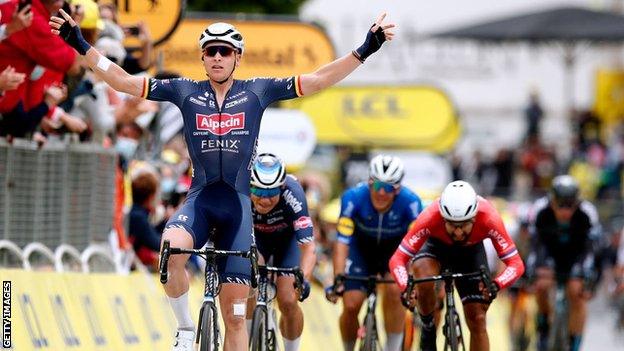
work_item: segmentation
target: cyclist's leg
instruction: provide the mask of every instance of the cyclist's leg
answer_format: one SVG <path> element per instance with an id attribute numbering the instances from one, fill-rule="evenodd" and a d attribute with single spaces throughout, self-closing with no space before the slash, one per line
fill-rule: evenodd
<path id="1" fill-rule="evenodd" d="M 297 351 L 299 348 L 299 342 L 303 330 L 304 320 L 303 312 L 298 303 L 298 297 L 294 287 L 294 277 L 289 275 L 280 275 L 277 280 L 277 297 L 278 307 L 281 313 L 279 324 L 280 329 L 284 343 L 284 347 L 285 351 Z M 292 268 L 299 265 L 300 259 L 300 252 L 296 238 L 293 234 L 290 238 L 285 237 L 283 241 L 273 240 L 273 244 L 275 248 L 274 263 L 276 267 L 288 268 Z"/>
<path id="2" fill-rule="evenodd" d="M 568 301 L 568 307 L 569 315 L 568 326 L 570 342 L 570 349 L 574 351 L 579 350 L 582 338 L 587 312 L 587 306 L 586 306 L 588 297 L 585 291 L 584 278 L 580 262 L 573 266 L 570 279 L 566 282 L 566 297 Z"/>
<path id="3" fill-rule="evenodd" d="M 365 283 L 359 282 L 348 281 L 344 283 L 345 289 L 342 299 L 343 305 L 343 309 L 339 319 L 339 323 L 341 335 L 345 351 L 353 351 L 357 337 L 357 333 L 359 326 L 358 316 L 362 305 L 366 298 L 366 292 Z M 365 276 L 369 274 L 368 268 L 363 258 L 357 245 L 352 241 L 349 247 L 349 255 L 347 259 L 346 269 L 345 273 L 350 275 Z"/>
<path id="4" fill-rule="evenodd" d="M 178 323 L 178 331 L 175 344 L 181 349 L 185 347 L 190 350 L 193 342 L 195 324 L 190 312 L 188 300 L 189 281 L 185 268 L 189 255 L 171 255 L 169 260 L 168 269 L 169 274 L 168 282 L 163 286 Z M 207 233 L 208 224 L 204 215 L 196 203 L 197 195 L 190 195 L 184 204 L 169 220 L 163 233 L 162 240 L 169 240 L 171 247 L 192 248 L 196 245 L 203 245 L 207 239 L 205 233 Z M 195 236 L 196 233 L 204 235 Z"/>
<path id="5" fill-rule="evenodd" d="M 461 279 L 456 282 L 457 290 L 463 304 L 466 323 L 470 332 L 470 350 L 489 350 L 489 340 L 486 325 L 486 314 L 489 307 L 489 301 L 484 298 L 480 288 L 482 284 L 481 277 L 473 277 L 466 279 Z M 450 264 L 453 272 L 462 273 L 468 273 L 478 271 L 483 266 L 488 267 L 486 255 L 483 242 L 475 245 L 458 249 L 452 251 L 452 258 Z"/>
<path id="6" fill-rule="evenodd" d="M 219 299 L 221 312 L 225 327 L 224 350 L 233 351 L 248 349 L 248 337 L 245 320 L 246 304 L 249 294 L 251 267 L 249 259 L 238 257 L 227 257 L 217 261 L 222 284 Z M 211 195 L 219 199 L 213 210 L 219 219 L 220 225 L 217 238 L 215 238 L 215 248 L 229 250 L 249 250 L 253 241 L 251 211 L 251 202 L 248 196 L 236 193 L 233 189 L 223 187 L 218 189 Z"/>
<path id="7" fill-rule="evenodd" d="M 422 325 L 420 344 L 422 350 L 436 350 L 436 328 L 434 320 L 434 312 L 437 312 L 437 297 L 435 283 L 429 283 L 416 284 L 417 305 Z M 415 278 L 424 278 L 439 274 L 443 263 L 439 259 L 444 259 L 443 250 L 441 250 L 440 244 L 435 242 L 431 239 L 429 239 L 413 260 L 411 268 Z"/>
<path id="8" fill-rule="evenodd" d="M 385 351 L 400 351 L 401 345 L 402 335 L 405 323 L 405 319 L 400 317 L 406 313 L 406 309 L 402 304 L 400 297 L 401 291 L 397 284 L 384 284 L 380 286 L 382 293 L 382 305 L 384 320 L 384 326 L 386 334 L 386 344 Z M 383 276 L 387 279 L 391 279 L 390 273 L 387 273 Z"/>
<path id="9" fill-rule="evenodd" d="M 553 308 L 551 301 L 550 294 L 555 285 L 554 261 L 546 256 L 545 251 L 538 251 L 535 267 L 535 280 L 533 284 L 534 288 L 537 307 L 536 326 L 538 339 L 538 343 L 537 347 L 538 351 L 547 349 L 548 344 L 548 338 L 550 331 L 550 318 Z"/>

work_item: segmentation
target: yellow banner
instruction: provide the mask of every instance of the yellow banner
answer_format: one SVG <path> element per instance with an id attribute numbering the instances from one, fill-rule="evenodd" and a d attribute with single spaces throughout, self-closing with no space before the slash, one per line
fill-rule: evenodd
<path id="1" fill-rule="evenodd" d="M 594 109 L 598 116 L 609 124 L 616 122 L 624 115 L 624 71 L 602 69 L 597 72 L 596 81 L 596 93 Z"/>
<path id="2" fill-rule="evenodd" d="M 134 26 L 140 21 L 145 22 L 156 45 L 164 41 L 175 31 L 176 27 L 181 19 L 183 9 L 182 0 L 168 0 L 164 1 L 150 0 L 104 0 L 99 3 L 111 3 L 115 4 L 118 10 L 119 22 L 126 26 Z M 129 37 L 126 44 L 136 46 L 139 42 L 135 39 Z"/>
<path id="3" fill-rule="evenodd" d="M 255 21 L 242 22 L 225 20 L 235 26 L 242 33 L 245 43 L 245 51 L 240 65 L 236 70 L 234 74 L 237 79 L 243 79 L 262 76 L 284 77 L 311 72 L 323 64 L 331 61 L 335 58 L 334 49 L 324 32 L 313 25 L 295 22 Z M 163 66 L 168 70 L 177 72 L 186 77 L 199 80 L 206 78 L 205 71 L 201 59 L 201 54 L 198 44 L 199 35 L 209 24 L 223 20 L 211 18 L 204 19 L 185 19 L 180 25 L 172 37 L 158 49 L 163 53 Z"/>
<path id="4" fill-rule="evenodd" d="M 344 87 L 333 88 L 312 96 L 284 102 L 287 107 L 300 109 L 311 117 L 316 128 L 318 141 L 322 143 L 358 145 L 374 147 L 390 147 L 424 149 L 434 151 L 446 151 L 454 145 L 461 131 L 454 108 L 448 97 L 441 91 L 433 87 L 419 86 L 396 87 L 382 86 L 380 87 L 360 87 L 356 88 Z"/>

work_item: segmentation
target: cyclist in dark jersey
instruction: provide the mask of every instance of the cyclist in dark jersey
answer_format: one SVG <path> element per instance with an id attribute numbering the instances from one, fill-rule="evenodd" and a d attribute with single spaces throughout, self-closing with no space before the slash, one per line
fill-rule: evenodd
<path id="1" fill-rule="evenodd" d="M 379 275 L 390 279 L 388 264 L 390 258 L 401 242 L 403 235 L 422 210 L 422 203 L 420 198 L 408 188 L 400 185 L 404 174 L 403 162 L 397 157 L 379 154 L 370 161 L 369 182 L 361 183 L 345 192 L 342 197 L 340 215 L 337 227 L 337 237 L 333 253 L 334 275 L 343 274 L 360 276 Z M 343 298 L 343 309 L 339 322 L 344 350 L 350 351 L 354 349 L 359 324 L 358 317 L 362 305 L 366 298 L 366 287 L 364 282 L 347 281 L 340 289 L 344 288 Z M 400 291 L 396 283 L 380 286 L 383 291 L 383 303 L 384 327 L 386 335 L 386 344 L 383 350 L 396 351 L 400 350 L 404 319 L 396 317 L 403 315 L 405 311 L 400 299 Z M 336 302 L 337 297 L 330 293 L 326 297 L 332 302 Z M 335 290 L 329 287 L 328 292 Z"/>
<path id="2" fill-rule="evenodd" d="M 193 182 L 183 206 L 170 220 L 163 234 L 163 240 L 170 240 L 172 246 L 185 248 L 200 247 L 206 243 L 209 230 L 216 229 L 217 236 L 213 240 L 215 247 L 222 249 L 244 250 L 249 248 L 252 241 L 251 203 L 249 197 L 250 165 L 255 146 L 263 111 L 272 102 L 315 93 L 342 80 L 379 49 L 385 40 L 391 40 L 394 34 L 391 30 L 394 24 L 382 24 L 386 14 L 381 15 L 367 33 L 364 43 L 352 52 L 308 74 L 283 79 L 265 78 L 234 80 L 233 74 L 244 53 L 243 37 L 233 26 L 225 23 L 213 23 L 201 33 L 199 40 L 203 64 L 209 79 L 204 81 L 185 79 L 156 80 L 130 75 L 98 52 L 85 41 L 76 22 L 61 9 L 59 17 L 51 16 L 50 25 L 53 33 L 59 35 L 83 56 L 87 65 L 102 79 L 114 89 L 135 96 L 141 96 L 149 99 L 173 102 L 181 109 L 184 121 L 184 133 L 194 167 Z M 245 326 L 244 309 L 236 301 L 244 301 L 249 293 L 248 279 L 250 271 L 248 262 L 240 258 L 228 258 L 219 265 L 222 284 L 219 299 L 225 326 L 224 348 L 230 351 L 247 349 L 248 338 Z M 169 262 L 169 279 L 165 289 L 178 323 L 174 350 L 191 350 L 194 337 L 194 325 L 188 306 L 188 292 L 189 282 L 184 267 L 189 257 L 175 254 Z"/>
<path id="3" fill-rule="evenodd" d="M 310 292 L 309 280 L 312 274 L 316 259 L 312 220 L 309 215 L 305 193 L 302 187 L 294 176 L 286 174 L 285 166 L 281 159 L 272 154 L 266 153 L 258 156 L 252 167 L 251 176 L 251 197 L 255 239 L 260 254 L 265 263 L 273 267 L 287 268 L 300 267 L 304 275 L 304 284 L 301 299 L 306 299 Z M 281 313 L 279 325 L 284 344 L 284 351 L 298 351 L 304 322 L 302 311 L 298 304 L 298 297 L 294 288 L 294 277 L 285 275 L 277 277 L 277 303 Z M 248 317 L 251 318 L 252 309 L 248 307 Z M 251 327 L 251 320 L 247 319 L 249 328 Z"/>
<path id="4" fill-rule="evenodd" d="M 530 229 L 533 237 L 531 253 L 529 258 L 531 275 L 535 277 L 535 289 L 538 308 L 537 321 L 538 340 L 537 349 L 541 351 L 548 349 L 549 316 L 553 309 L 549 292 L 554 288 L 555 282 L 565 284 L 569 306 L 569 323 L 570 351 L 579 350 L 585 321 L 587 301 L 590 295 L 586 290 L 585 283 L 594 279 L 594 248 L 599 246 L 602 234 L 597 211 L 593 204 L 579 198 L 579 188 L 575 179 L 568 175 L 561 175 L 554 178 L 550 195 L 537 200 L 534 206 Z"/>

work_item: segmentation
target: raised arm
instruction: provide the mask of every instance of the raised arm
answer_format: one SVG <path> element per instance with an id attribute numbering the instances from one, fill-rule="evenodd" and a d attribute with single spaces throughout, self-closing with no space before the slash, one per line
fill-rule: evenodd
<path id="1" fill-rule="evenodd" d="M 87 43 L 83 37 L 76 23 L 66 12 L 61 9 L 60 13 L 62 17 L 52 16 L 49 23 L 52 28 L 52 33 L 58 35 L 81 55 L 84 56 L 87 64 L 97 75 L 114 89 L 121 92 L 140 97 L 144 96 L 147 88 L 146 83 L 147 79 L 143 77 L 136 77 L 129 74 L 120 67 L 101 54 Z"/>
<path id="2" fill-rule="evenodd" d="M 382 44 L 387 40 L 392 40 L 394 34 L 390 29 L 396 26 L 393 24 L 382 24 L 386 14 L 382 13 L 368 32 L 364 43 L 358 48 L 350 53 L 331 62 L 321 67 L 314 72 L 301 75 L 300 79 L 302 92 L 305 95 L 309 95 L 331 86 L 342 80 L 362 64 L 363 64 L 368 57 L 380 49 Z"/>

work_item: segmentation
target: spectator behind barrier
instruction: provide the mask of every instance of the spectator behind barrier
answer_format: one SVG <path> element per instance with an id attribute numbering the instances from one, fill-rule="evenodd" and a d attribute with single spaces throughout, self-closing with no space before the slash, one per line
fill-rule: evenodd
<path id="1" fill-rule="evenodd" d="M 60 38 L 50 32 L 51 28 L 48 22 L 51 15 L 57 13 L 63 4 L 63 1 L 51 0 L 32 0 L 32 24 L 28 27 L 11 35 L 0 43 L 0 71 L 10 65 L 15 67 L 16 72 L 23 73 L 30 77 L 34 68 L 38 65 L 57 74 L 49 74 L 46 81 L 39 92 L 33 89 L 34 81 L 29 80 L 14 90 L 8 91 L 0 102 L 0 113 L 19 112 L 18 104 L 22 104 L 21 111 L 29 111 L 34 108 L 40 108 L 46 114 L 50 112 L 49 106 L 40 106 L 44 98 L 43 90 L 52 85 L 60 83 L 65 73 L 74 74 L 80 73 L 80 64 L 75 51 Z M 18 0 L 11 0 L 0 5 L 0 11 L 9 18 L 17 10 Z M 44 78 L 40 76 L 35 81 L 39 80 Z"/>
<path id="2" fill-rule="evenodd" d="M 5 21 L 2 21 L 2 9 L 0 9 L 0 42 L 12 34 L 30 26 L 32 22 L 33 16 L 31 9 L 31 5 L 26 5 L 18 12 L 13 12 L 13 16 L 5 16 Z"/>
<path id="3" fill-rule="evenodd" d="M 135 177 L 132 182 L 132 197 L 133 203 L 129 215 L 129 239 L 141 262 L 153 270 L 157 270 L 160 242 L 160 235 L 150 223 L 149 219 L 149 215 L 155 211 L 157 206 L 156 202 L 157 198 L 158 182 L 156 175 L 151 172 L 144 171 Z"/>

